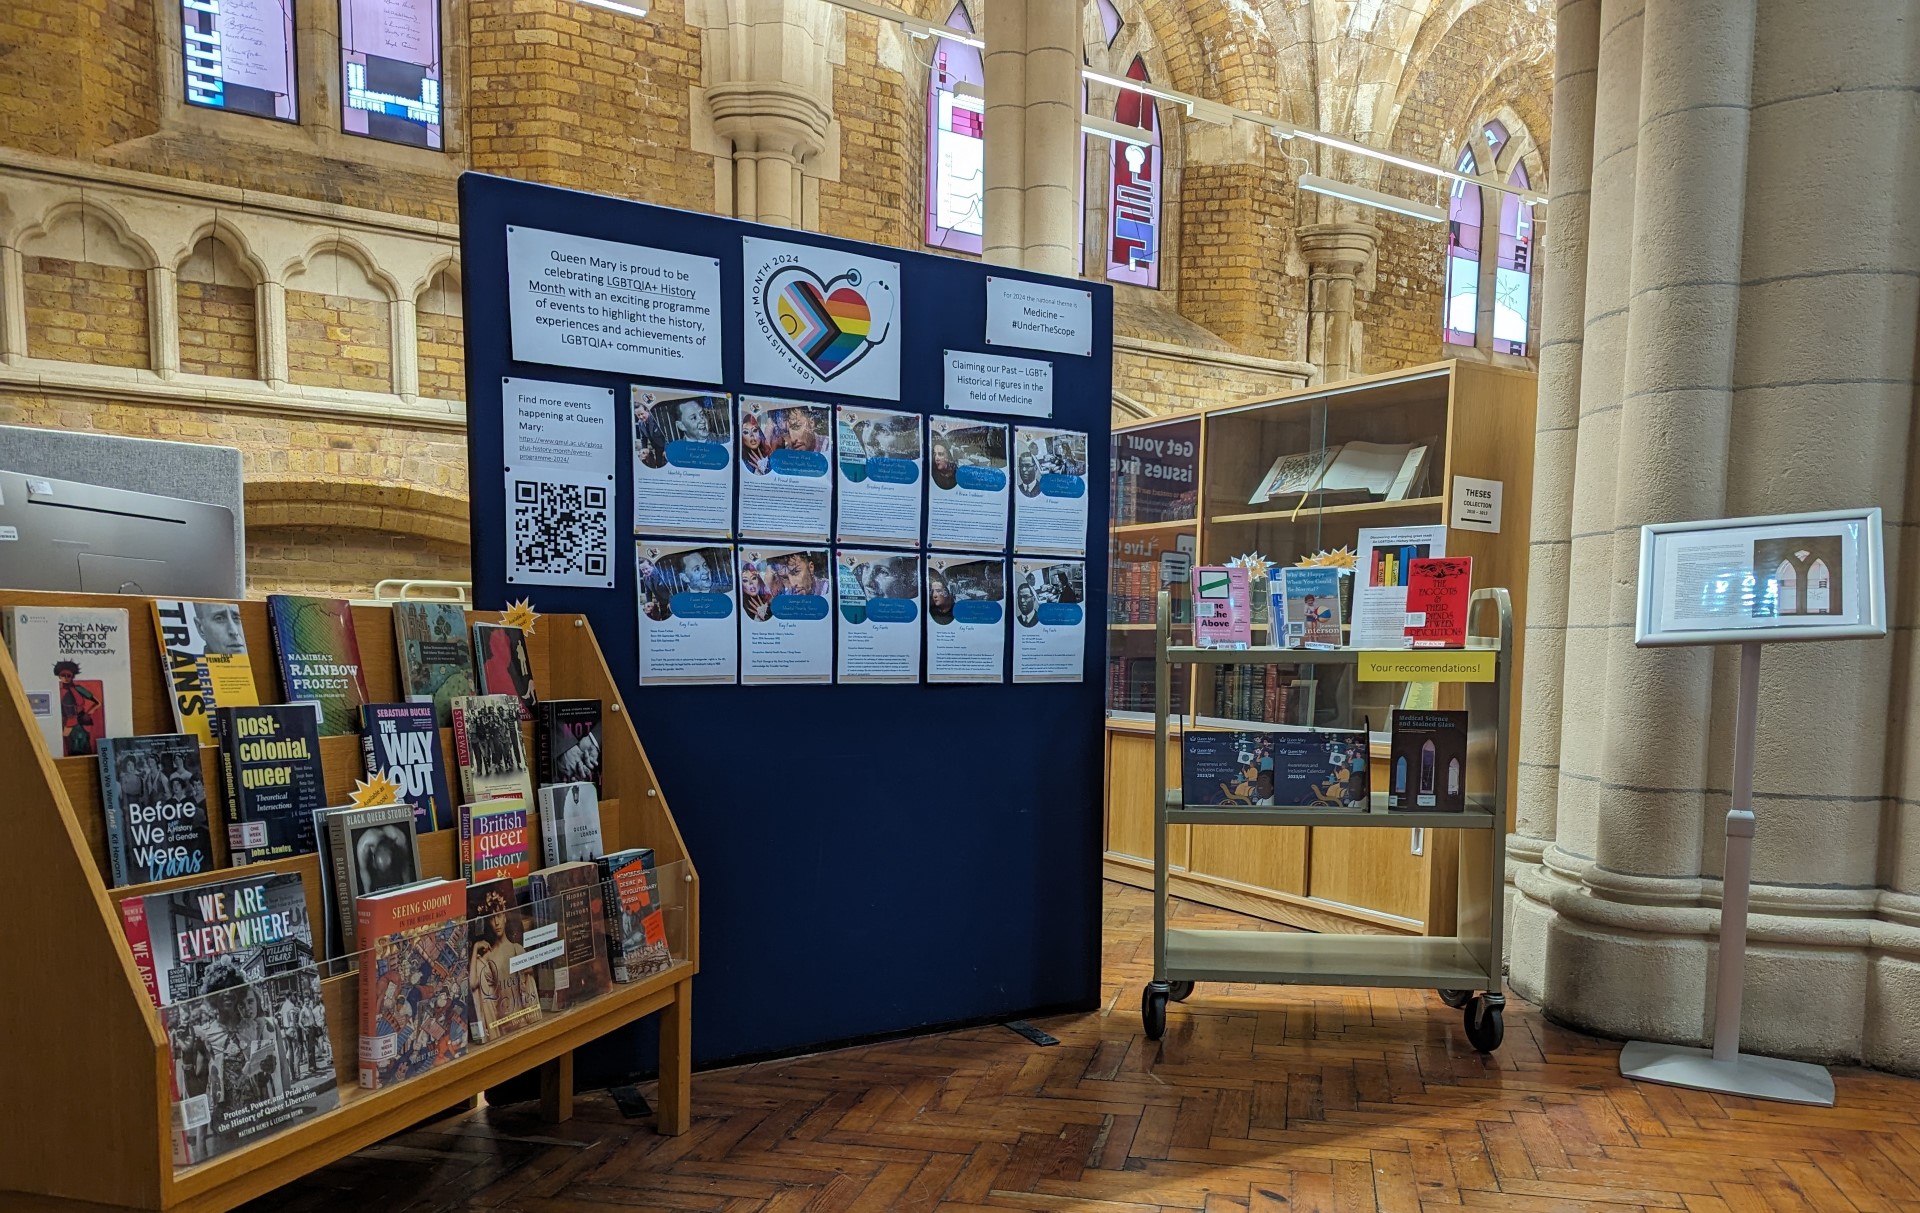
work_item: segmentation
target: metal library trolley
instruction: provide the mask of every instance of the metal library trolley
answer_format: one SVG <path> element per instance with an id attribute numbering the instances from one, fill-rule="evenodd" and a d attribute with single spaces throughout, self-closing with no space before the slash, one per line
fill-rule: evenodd
<path id="1" fill-rule="evenodd" d="M 1503 1042 L 1502 906 L 1509 791 L 1506 746 L 1511 705 L 1512 615 L 1508 591 L 1493 587 L 1473 593 L 1470 617 L 1478 621 L 1490 606 L 1498 624 L 1493 634 L 1471 631 L 1464 650 L 1298 650 L 1266 646 L 1237 650 L 1170 644 L 1170 606 L 1167 592 L 1158 594 L 1155 721 L 1154 974 L 1142 993 L 1142 1019 L 1149 1040 L 1163 1037 L 1168 1002 L 1185 1002 L 1199 982 L 1435 988 L 1446 1004 L 1463 1010 L 1466 1036 L 1477 1050 L 1490 1053 Z M 1462 812 L 1387 811 L 1385 791 L 1374 791 L 1371 808 L 1187 806 L 1181 788 L 1169 788 L 1167 766 L 1170 690 L 1175 666 L 1274 664 L 1351 666 L 1362 680 L 1405 681 L 1408 667 L 1425 665 L 1420 681 L 1462 682 L 1468 719 L 1467 808 Z M 1215 824 L 1457 830 L 1468 832 L 1458 849 L 1457 934 L 1443 937 L 1297 933 L 1223 929 L 1173 929 L 1168 926 L 1168 827 Z"/>

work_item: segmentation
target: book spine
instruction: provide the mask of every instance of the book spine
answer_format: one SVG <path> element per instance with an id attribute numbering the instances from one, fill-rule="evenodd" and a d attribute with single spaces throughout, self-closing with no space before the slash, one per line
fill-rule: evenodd
<path id="1" fill-rule="evenodd" d="M 350 956 L 356 949 L 355 899 L 350 878 L 350 866 L 347 854 L 349 843 L 345 822 L 336 817 L 326 820 L 329 839 L 328 856 L 332 872 L 334 901 L 341 925 L 343 952 Z"/>
<path id="2" fill-rule="evenodd" d="M 458 853 L 462 879 L 471 883 L 473 879 L 471 819 L 470 806 L 464 804 L 457 807 Z"/>
<path id="3" fill-rule="evenodd" d="M 541 788 L 537 797 L 538 824 L 541 837 L 541 851 L 544 866 L 555 866 L 562 862 L 560 855 L 560 828 L 554 809 L 554 798 L 550 788 Z"/>
<path id="4" fill-rule="evenodd" d="M 111 747 L 104 749 L 98 760 L 102 789 L 103 810 L 108 837 L 108 847 L 113 887 L 123 887 L 129 883 L 123 808 L 120 785 L 113 763 Z"/>
<path id="5" fill-rule="evenodd" d="M 552 731 L 557 725 L 557 715 L 552 704 L 543 702 L 537 705 L 534 720 L 535 746 L 535 770 L 534 777 L 536 784 L 552 782 L 558 779 L 552 767 L 553 749 Z"/>
<path id="6" fill-rule="evenodd" d="M 380 999 L 377 958 L 370 948 L 358 961 L 359 1018 L 357 1032 L 358 1049 L 357 1058 L 358 1085 L 365 1089 L 376 1089 L 379 1084 L 379 1066 L 374 1059 L 377 1052 L 377 1030 Z M 377 939 L 373 920 L 377 911 L 375 906 L 356 906 L 357 920 L 354 926 L 360 939 Z"/>
<path id="7" fill-rule="evenodd" d="M 363 726 L 360 739 L 363 761 L 363 772 L 370 778 L 379 772 L 379 767 L 376 746 L 374 721 L 363 717 Z"/>
<path id="8" fill-rule="evenodd" d="M 218 731 L 220 735 L 219 756 L 227 807 L 227 840 L 229 851 L 229 867 L 237 867 L 249 862 L 245 848 L 235 845 L 235 827 L 248 820 L 249 816 L 238 777 L 233 750 L 233 731 L 230 721 L 223 721 L 223 726 Z"/>
<path id="9" fill-rule="evenodd" d="M 150 926 L 146 912 L 145 898 L 131 898 L 122 902 L 120 907 L 123 924 L 133 958 L 152 1001 L 156 1007 L 162 1005 L 152 954 Z"/>
<path id="10" fill-rule="evenodd" d="M 471 801 L 478 799 L 474 792 L 470 749 L 466 726 L 466 714 L 457 701 L 451 709 L 452 733 L 456 759 L 463 793 L 462 800 Z"/>

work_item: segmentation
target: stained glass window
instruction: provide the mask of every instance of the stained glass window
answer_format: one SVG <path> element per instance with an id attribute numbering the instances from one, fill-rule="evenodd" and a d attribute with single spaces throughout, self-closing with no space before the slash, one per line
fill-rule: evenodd
<path id="1" fill-rule="evenodd" d="M 1140 129 L 1151 137 L 1150 147 L 1116 141 L 1111 144 L 1112 169 L 1108 211 L 1108 279 L 1153 288 L 1159 285 L 1162 159 L 1161 138 L 1153 99 L 1140 93 L 1121 89 L 1115 104 L 1115 122 Z M 1126 73 L 1127 77 L 1145 83 L 1149 78 L 1143 59 L 1136 56 Z"/>
<path id="2" fill-rule="evenodd" d="M 959 252 L 981 253 L 984 228 L 984 102 L 977 96 L 964 96 L 956 89 L 962 82 L 984 91 L 984 67 L 980 50 L 945 38 L 935 41 L 927 104 L 925 232 L 928 246 Z M 946 23 L 952 28 L 972 33 L 974 28 L 963 5 L 956 5 Z"/>
<path id="3" fill-rule="evenodd" d="M 1493 348 L 1495 352 L 1523 356 L 1527 353 L 1531 271 L 1533 207 L 1512 194 L 1502 194 L 1502 201 L 1494 289 Z M 1530 183 L 1523 163 L 1516 163 L 1509 178 L 1510 185 L 1526 189 Z"/>
<path id="4" fill-rule="evenodd" d="M 1475 343 L 1479 302 L 1480 249 L 1482 222 L 1482 188 L 1455 180 L 1452 187 L 1449 208 L 1446 287 L 1445 342 L 1469 346 Z M 1478 171 L 1472 148 L 1462 151 L 1456 170 L 1474 176 Z"/>
<path id="5" fill-rule="evenodd" d="M 1110 46 L 1123 28 L 1123 20 L 1111 0 L 1096 0 L 1096 6 L 1101 22 L 1105 43 Z"/>

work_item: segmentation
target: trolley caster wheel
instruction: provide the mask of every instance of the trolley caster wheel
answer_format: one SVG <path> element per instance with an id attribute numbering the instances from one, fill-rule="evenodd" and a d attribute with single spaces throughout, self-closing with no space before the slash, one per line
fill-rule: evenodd
<path id="1" fill-rule="evenodd" d="M 1504 997 L 1499 995 L 1481 995 L 1470 1000 L 1464 1008 L 1464 1028 L 1469 1043 L 1480 1053 L 1490 1054 L 1499 1048 L 1504 1038 L 1503 1015 Z"/>
<path id="2" fill-rule="evenodd" d="M 1149 1040 L 1158 1041 L 1163 1037 L 1166 1023 L 1166 1010 L 1169 993 L 1168 985 L 1161 983 L 1148 983 L 1143 993 L 1141 1013 L 1145 1035 Z"/>
<path id="3" fill-rule="evenodd" d="M 1446 1006 L 1456 1009 L 1461 1009 L 1466 1007 L 1473 996 L 1472 991 L 1463 989 L 1440 989 L 1435 992 Z"/>
<path id="4" fill-rule="evenodd" d="M 1169 983 L 1169 999 L 1176 1003 L 1183 1003 L 1194 993 L 1195 983 L 1191 981 L 1174 981 Z"/>

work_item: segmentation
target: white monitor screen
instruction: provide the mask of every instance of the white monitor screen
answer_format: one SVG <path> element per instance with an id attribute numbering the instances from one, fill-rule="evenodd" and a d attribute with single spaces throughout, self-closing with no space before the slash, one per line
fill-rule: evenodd
<path id="1" fill-rule="evenodd" d="M 341 0 L 343 95 L 342 126 L 348 133 L 433 149 L 442 148 L 442 68 L 438 0 Z"/>
<path id="2" fill-rule="evenodd" d="M 185 100 L 190 104 L 245 113 L 290 122 L 298 120 L 293 0 L 181 0 Z"/>

